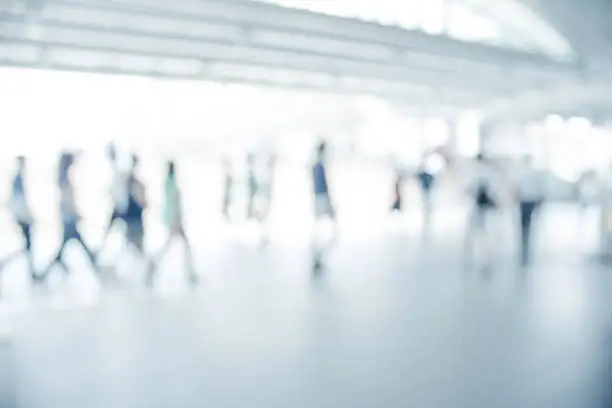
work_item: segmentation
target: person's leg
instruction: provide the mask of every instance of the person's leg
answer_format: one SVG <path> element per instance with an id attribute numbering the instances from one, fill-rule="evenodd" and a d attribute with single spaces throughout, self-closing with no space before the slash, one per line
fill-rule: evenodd
<path id="1" fill-rule="evenodd" d="M 136 220 L 130 223 L 128 227 L 128 241 L 132 246 L 136 250 L 143 261 L 149 265 L 151 264 L 151 259 L 146 256 L 144 245 L 144 233 L 145 235 L 143 220 Z"/>
<path id="2" fill-rule="evenodd" d="M 18 257 L 25 253 L 31 260 L 30 250 L 31 252 L 31 244 L 30 225 L 18 222 L 24 241 L 24 247 L 13 252 L 4 258 L 0 263 L 0 271 L 7 265 L 14 261 Z M 29 270 L 32 271 L 32 269 Z"/>
<path id="3" fill-rule="evenodd" d="M 468 216 L 467 226 L 466 231 L 464 245 L 464 257 L 467 264 L 473 263 L 475 256 L 475 250 L 477 238 L 482 222 L 480 218 L 480 211 L 477 207 L 473 207 L 471 211 Z"/>
<path id="4" fill-rule="evenodd" d="M 332 249 L 330 248 L 337 243 L 339 235 L 339 227 L 337 217 L 336 209 L 334 205 L 329 196 L 327 196 L 327 215 L 332 223 L 332 233 L 331 238 L 328 244 L 328 249 Z"/>
<path id="5" fill-rule="evenodd" d="M 483 271 L 488 271 L 493 265 L 493 258 L 494 238 L 493 234 L 499 233 L 494 227 L 497 225 L 491 225 L 493 224 L 491 220 L 495 214 L 494 210 L 490 205 L 480 209 L 481 213 L 480 218 L 481 218 L 480 241 L 480 248 L 479 250 L 481 254 L 482 266 Z"/>
<path id="6" fill-rule="evenodd" d="M 313 246 L 314 250 L 313 263 L 315 269 L 319 269 L 323 266 L 325 258 L 327 257 L 333 246 L 337 243 L 339 234 L 335 208 L 334 207 L 330 197 L 325 195 L 316 198 L 317 204 L 316 212 L 315 237 L 316 241 Z M 331 224 L 331 236 L 326 238 L 321 230 L 323 219 L 327 219 Z"/>
<path id="7" fill-rule="evenodd" d="M 160 263 L 167 254 L 177 234 L 177 232 L 172 227 L 168 232 L 167 238 L 162 247 L 157 254 L 151 257 L 152 264 L 157 265 Z"/>
<path id="8" fill-rule="evenodd" d="M 425 189 L 422 192 L 422 196 L 423 218 L 423 238 L 427 237 L 430 231 L 431 223 L 431 215 L 432 210 L 431 205 L 431 199 L 429 190 Z"/>
<path id="9" fill-rule="evenodd" d="M 100 273 L 97 263 L 95 253 L 91 250 L 82 237 L 76 225 L 73 232 L 74 233 L 72 238 L 80 244 L 84 251 L 87 257 L 90 262 L 91 266 L 95 273 L 99 275 Z"/>
<path id="10" fill-rule="evenodd" d="M 138 253 L 143 263 L 145 263 L 147 270 L 145 279 L 148 285 L 152 281 L 152 277 L 154 273 L 154 264 L 151 258 L 147 257 L 144 246 L 144 237 L 145 233 L 143 220 L 139 219 L 134 220 L 127 221 L 126 237 L 127 241 Z"/>
<path id="11" fill-rule="evenodd" d="M 56 265 L 60 266 L 67 274 L 68 268 L 63 259 L 63 255 L 67 244 L 72 238 L 72 228 L 68 225 L 63 225 L 63 234 L 62 241 L 56 255 L 44 271 L 38 278 L 39 281 L 43 281 L 47 278 L 50 273 L 51 269 Z"/>
<path id="12" fill-rule="evenodd" d="M 269 230 L 270 198 L 271 197 L 267 196 L 262 198 L 258 212 L 258 221 L 259 227 L 260 245 L 266 245 L 269 241 Z"/>
<path id="13" fill-rule="evenodd" d="M 99 248 L 99 252 L 101 252 L 105 249 L 108 238 L 117 220 L 120 218 L 118 213 L 115 209 L 111 215 L 111 216 L 103 237 L 102 241 Z"/>
<path id="14" fill-rule="evenodd" d="M 535 209 L 535 204 L 530 202 L 520 202 L 520 217 L 521 239 L 521 264 L 525 267 L 530 261 L 531 239 L 531 229 L 534 207 Z"/>
<path id="15" fill-rule="evenodd" d="M 249 220 L 257 217 L 257 191 L 255 190 L 250 190 L 249 192 L 247 208 L 247 217 Z"/>
<path id="16" fill-rule="evenodd" d="M 24 246 L 26 258 L 28 264 L 28 268 L 30 273 L 31 279 L 34 280 L 37 278 L 37 273 L 35 269 L 33 257 L 32 247 L 31 226 L 30 224 L 20 223 L 20 227 L 23 235 L 24 241 Z"/>
<path id="17" fill-rule="evenodd" d="M 185 264 L 186 276 L 188 280 L 191 284 L 196 284 L 199 282 L 199 278 L 195 271 L 194 267 L 193 254 L 191 244 L 189 240 L 182 224 L 177 227 L 177 236 L 183 239 L 184 249 L 184 260 Z"/>
<path id="18" fill-rule="evenodd" d="M 227 222 L 231 221 L 230 213 L 231 199 L 230 195 L 226 192 L 224 196 L 224 197 L 222 205 L 222 212 L 224 217 Z"/>
<path id="19" fill-rule="evenodd" d="M 314 197 L 314 222 L 311 240 L 312 264 L 314 270 L 317 271 L 322 268 L 322 248 L 320 232 L 321 228 L 321 222 L 326 211 L 324 207 L 325 203 L 322 196 L 318 195 Z"/>
<path id="20" fill-rule="evenodd" d="M 487 227 L 487 221 L 488 211 L 482 206 L 475 206 L 466 241 L 466 258 L 469 263 L 477 262 L 479 264 L 485 266 L 489 261 Z"/>

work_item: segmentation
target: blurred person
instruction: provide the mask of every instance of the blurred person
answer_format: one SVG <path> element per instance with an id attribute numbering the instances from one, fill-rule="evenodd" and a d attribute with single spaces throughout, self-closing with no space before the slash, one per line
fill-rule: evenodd
<path id="1" fill-rule="evenodd" d="M 520 262 L 522 266 L 527 266 L 531 259 L 531 242 L 533 219 L 535 214 L 540 207 L 545 197 L 545 190 L 546 186 L 542 173 L 535 168 L 532 157 L 527 156 L 523 159 L 523 163 L 517 186 L 517 197 L 519 205 L 520 246 Z"/>
<path id="2" fill-rule="evenodd" d="M 270 212 L 273 195 L 275 180 L 276 171 L 277 159 L 275 155 L 271 155 L 268 159 L 266 166 L 266 177 L 265 182 L 260 185 L 260 196 L 262 200 L 262 204 L 260 212 L 260 218 L 264 220 L 268 218 Z"/>
<path id="3" fill-rule="evenodd" d="M 327 174 L 327 145 L 324 141 L 317 146 L 315 163 L 312 167 L 312 172 L 314 199 L 315 225 L 315 233 L 312 240 L 317 241 L 320 226 L 323 219 L 330 219 L 333 223 L 332 239 L 328 241 L 325 245 L 317 245 L 321 243 L 313 242 L 313 270 L 317 272 L 321 270 L 323 266 L 323 258 L 329 251 L 333 243 L 337 237 L 336 212 L 329 193 L 329 186 Z"/>
<path id="4" fill-rule="evenodd" d="M 268 244 L 269 240 L 268 222 L 272 204 L 277 159 L 275 155 L 271 155 L 268 159 L 266 165 L 265 179 L 259 186 L 259 193 L 260 201 L 258 211 L 258 219 L 262 233 L 262 237 L 261 244 Z"/>
<path id="5" fill-rule="evenodd" d="M 490 214 L 498 205 L 498 195 L 496 192 L 496 183 L 494 179 L 494 174 L 495 170 L 486 157 L 481 153 L 476 158 L 474 173 L 468 185 L 468 193 L 471 197 L 472 201 L 472 206 L 466 238 L 466 258 L 470 261 L 474 260 L 475 253 L 476 251 L 483 270 L 488 270 L 492 265 L 492 251 L 490 238 L 487 234 L 488 230 Z"/>
<path id="6" fill-rule="evenodd" d="M 126 241 L 129 246 L 133 248 L 147 265 L 149 270 L 151 267 L 151 263 L 148 259 L 145 253 L 144 242 L 145 234 L 144 213 L 148 205 L 145 186 L 138 177 L 138 171 L 140 160 L 137 155 L 132 155 L 132 164 L 131 169 L 128 175 L 128 187 L 127 204 L 124 216 L 124 220 L 126 224 Z"/>
<path id="7" fill-rule="evenodd" d="M 247 202 L 247 218 L 250 219 L 256 218 L 257 206 L 257 199 L 259 187 L 259 182 L 257 173 L 256 162 L 256 156 L 253 154 L 247 154 L 247 189 L 248 193 Z"/>
<path id="8" fill-rule="evenodd" d="M 222 161 L 223 177 L 223 189 L 222 208 L 222 212 L 226 221 L 231 221 L 230 212 L 230 208 L 233 203 L 234 185 L 234 177 L 232 165 L 231 160 L 225 157 Z"/>
<path id="9" fill-rule="evenodd" d="M 576 194 L 581 208 L 583 212 L 596 202 L 599 191 L 600 186 L 598 180 L 597 173 L 591 170 L 590 171 L 586 171 L 581 174 L 576 184 Z"/>
<path id="10" fill-rule="evenodd" d="M 404 176 L 402 171 L 396 168 L 395 173 L 395 179 L 393 193 L 393 202 L 390 211 L 393 213 L 401 212 L 402 210 L 403 199 L 402 194 L 402 188 L 404 180 Z"/>
<path id="11" fill-rule="evenodd" d="M 429 168 L 428 164 L 428 160 L 431 156 L 429 155 L 424 157 L 417 170 L 416 175 L 421 193 L 423 216 L 423 231 L 428 233 L 430 225 L 432 212 L 432 205 L 431 194 L 435 180 L 435 177 L 433 173 Z"/>
<path id="12" fill-rule="evenodd" d="M 191 284 L 196 284 L 199 280 L 194 270 L 192 252 L 190 243 L 183 226 L 181 193 L 176 180 L 175 164 L 172 160 L 167 163 L 167 171 L 164 189 L 164 202 L 163 206 L 164 218 L 164 223 L 168 229 L 168 235 L 166 241 L 159 254 L 153 258 L 148 272 L 147 281 L 147 285 L 153 285 L 156 274 L 158 265 L 167 253 L 175 239 L 182 239 L 184 246 L 184 259 L 187 277 Z"/>
<path id="13" fill-rule="evenodd" d="M 69 272 L 63 258 L 67 244 L 72 241 L 76 241 L 83 249 L 98 279 L 102 278 L 96 260 L 96 256 L 83 239 L 79 229 L 79 225 L 81 217 L 77 209 L 75 197 L 74 187 L 71 180 L 71 174 L 76 158 L 76 153 L 63 153 L 60 158 L 59 166 L 58 185 L 60 192 L 60 217 L 62 224 L 63 235 L 61 244 L 56 256 L 41 276 L 41 280 L 45 280 L 48 276 L 53 266 L 58 265 L 66 272 Z"/>
<path id="14" fill-rule="evenodd" d="M 107 157 L 110 163 L 113 175 L 112 185 L 110 190 L 113 206 L 113 210 L 100 247 L 100 252 L 106 247 L 106 243 L 112 229 L 118 222 L 125 224 L 125 217 L 128 205 L 129 175 L 120 166 L 115 146 L 112 144 L 107 147 Z"/>
<path id="15" fill-rule="evenodd" d="M 23 254 L 25 254 L 30 274 L 32 281 L 36 281 L 38 277 L 34 264 L 32 248 L 32 239 L 31 232 L 33 221 L 32 213 L 28 202 L 26 190 L 26 184 L 24 180 L 26 171 L 26 158 L 21 156 L 16 159 L 17 166 L 16 173 L 13 178 L 11 190 L 11 195 L 9 203 L 9 209 L 16 224 L 20 229 L 24 242 L 23 248 L 16 251 L 0 262 L 0 271 L 7 265 Z"/>

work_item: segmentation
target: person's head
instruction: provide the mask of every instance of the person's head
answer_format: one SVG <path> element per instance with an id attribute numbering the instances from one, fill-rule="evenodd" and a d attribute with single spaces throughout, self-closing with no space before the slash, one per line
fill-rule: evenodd
<path id="1" fill-rule="evenodd" d="M 21 173 L 25 170 L 26 164 L 26 160 L 25 156 L 18 156 L 16 160 L 17 166 L 17 170 L 20 174 Z"/>
<path id="2" fill-rule="evenodd" d="M 175 175 L 175 165 L 174 161 L 171 160 L 167 162 L 167 177 L 174 177 Z"/>
<path id="3" fill-rule="evenodd" d="M 321 141 L 318 145 L 316 150 L 318 159 L 324 159 L 327 151 L 327 145 L 325 141 Z"/>
<path id="4" fill-rule="evenodd" d="M 486 159 L 484 153 L 480 152 L 482 153 L 478 153 L 476 157 L 476 161 L 479 162 L 484 162 Z"/>
<path id="5" fill-rule="evenodd" d="M 134 154 L 132 154 L 131 159 L 131 172 L 134 173 L 137 169 L 140 163 L 140 159 L 138 155 Z"/>

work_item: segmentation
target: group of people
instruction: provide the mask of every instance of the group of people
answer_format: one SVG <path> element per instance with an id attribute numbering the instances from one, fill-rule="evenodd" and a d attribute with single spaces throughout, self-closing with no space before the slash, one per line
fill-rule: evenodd
<path id="1" fill-rule="evenodd" d="M 103 283 L 117 277 L 112 269 L 103 268 L 98 261 L 98 254 L 103 252 L 109 233 L 118 222 L 125 224 L 124 235 L 126 244 L 138 253 L 146 266 L 146 285 L 153 285 L 159 264 L 175 239 L 182 239 L 185 250 L 185 268 L 189 282 L 195 284 L 199 280 L 193 266 L 190 242 L 183 227 L 182 214 L 181 193 L 176 180 L 176 171 L 174 162 L 168 161 L 164 189 L 164 223 L 167 228 L 167 239 L 159 254 L 152 256 L 146 256 L 144 245 L 145 229 L 144 214 L 148 205 L 146 190 L 138 175 L 139 158 L 132 154 L 130 167 L 127 171 L 123 170 L 118 162 L 117 152 L 114 146 L 108 146 L 107 155 L 112 165 L 114 179 L 112 193 L 113 209 L 101 248 L 94 252 L 85 241 L 80 231 L 81 218 L 76 203 L 71 171 L 80 154 L 73 152 L 64 152 L 59 159 L 57 185 L 60 199 L 59 210 L 62 229 L 62 239 L 56 255 L 48 266 L 41 270 L 36 269 L 33 258 L 32 231 L 34 220 L 27 196 L 26 179 L 27 161 L 25 157 L 17 157 L 17 167 L 13 180 L 9 208 L 23 236 L 25 246 L 0 262 L 0 270 L 23 253 L 26 257 L 32 282 L 38 284 L 45 282 L 56 265 L 67 272 L 68 268 L 64 260 L 64 253 L 68 243 L 75 242 L 81 246 L 97 278 Z"/>
<path id="2" fill-rule="evenodd" d="M 68 243 L 73 242 L 80 244 L 96 275 L 101 281 L 116 278 L 113 268 L 103 268 L 100 264 L 98 254 L 104 250 L 109 233 L 117 223 L 125 224 L 124 233 L 125 241 L 141 258 L 146 269 L 145 279 L 146 285 L 153 285 L 159 265 L 174 241 L 179 240 L 183 243 L 186 278 L 192 284 L 199 283 L 199 277 L 194 268 L 191 244 L 183 225 L 181 191 L 177 182 L 175 162 L 167 161 L 163 191 L 163 221 L 167 229 L 167 239 L 160 252 L 154 255 L 147 255 L 144 246 L 145 228 L 144 215 L 148 206 L 146 190 L 138 175 L 138 157 L 132 154 L 129 167 L 126 171 L 120 166 L 116 149 L 111 145 L 107 150 L 107 157 L 112 166 L 113 178 L 112 200 L 113 209 L 103 241 L 99 249 L 95 252 L 88 246 L 80 232 L 79 225 L 81 218 L 76 204 L 71 172 L 80 154 L 72 152 L 63 153 L 59 161 L 57 183 L 60 199 L 59 209 L 62 226 L 62 240 L 56 255 L 50 264 L 41 270 L 36 269 L 33 258 L 32 229 L 34 221 L 28 200 L 25 179 L 27 161 L 25 157 L 17 158 L 17 167 L 12 183 L 12 192 L 9 206 L 14 219 L 24 239 L 23 249 L 10 255 L 0 262 L 0 269 L 23 253 L 26 257 L 32 282 L 37 283 L 45 282 L 55 266 L 69 271 L 64 261 L 64 252 Z M 326 257 L 337 238 L 336 213 L 327 172 L 328 148 L 324 141 L 317 145 L 311 171 L 315 221 L 332 220 L 332 237 L 322 242 L 316 229 L 320 222 L 316 222 L 313 237 L 312 266 L 314 271 L 321 271 L 326 262 Z M 486 252 L 487 242 L 485 231 L 486 220 L 491 212 L 499 206 L 500 200 L 493 171 L 490 163 L 482 154 L 475 159 L 475 174 L 467 190 L 474 205 L 469 227 L 466 252 L 472 254 L 475 247 Z M 516 191 L 519 203 L 521 234 L 521 263 L 525 266 L 529 261 L 529 254 L 532 219 L 543 200 L 544 187 L 532 164 L 527 160 Z M 248 179 L 247 215 L 260 221 L 265 220 L 270 212 L 276 158 L 271 156 L 266 165 L 265 182 L 257 175 L 255 156 L 249 155 L 247 159 Z M 431 211 L 431 194 L 436 176 L 422 164 L 415 175 L 421 187 L 425 221 L 428 224 Z M 226 160 L 222 163 L 225 171 L 225 185 L 222 209 L 228 220 L 234 181 L 230 162 Z M 391 211 L 400 211 L 403 205 L 402 186 L 405 175 L 398 171 L 394 189 L 394 199 L 390 207 Z"/>
<path id="3" fill-rule="evenodd" d="M 246 215 L 248 219 L 257 221 L 261 223 L 267 219 L 270 212 L 272 200 L 272 194 L 275 178 L 276 156 L 272 155 L 267 158 L 263 174 L 258 165 L 257 155 L 251 153 L 246 157 L 247 171 L 247 192 Z M 233 166 L 231 160 L 224 158 L 222 164 L 224 176 L 223 189 L 222 211 L 223 215 L 227 221 L 232 221 L 232 216 L 230 210 L 235 201 L 235 194 L 236 184 Z"/>
<path id="4" fill-rule="evenodd" d="M 494 259 L 491 254 L 494 240 L 491 231 L 491 219 L 496 213 L 498 209 L 505 206 L 505 196 L 510 196 L 512 202 L 517 204 L 517 214 L 519 229 L 519 261 L 522 266 L 527 266 L 531 259 L 531 242 L 533 221 L 545 198 L 546 184 L 543 174 L 535 168 L 531 157 L 526 156 L 519 165 L 519 170 L 515 176 L 509 176 L 484 154 L 478 154 L 473 162 L 467 164 L 466 173 L 470 175 L 466 191 L 471 208 L 466 232 L 465 249 L 466 260 L 470 263 L 477 261 L 484 270 L 489 269 Z M 428 233 L 432 214 L 432 193 L 436 180 L 436 175 L 426 167 L 427 157 L 426 155 L 414 175 L 418 181 L 421 192 L 424 237 Z M 404 171 L 397 171 L 394 188 L 394 199 L 391 211 L 402 211 L 402 187 L 406 177 Z"/>
<path id="5" fill-rule="evenodd" d="M 501 205 L 504 200 L 503 195 L 509 193 L 511 202 L 516 203 L 519 232 L 519 257 L 520 265 L 524 267 L 528 266 L 531 260 L 531 245 L 534 220 L 546 197 L 546 184 L 545 175 L 539 170 L 535 168 L 533 160 L 530 156 L 525 156 L 513 183 L 504 178 L 487 157 L 480 153 L 476 158 L 475 172 L 468 187 L 468 192 L 473 200 L 473 210 L 466 239 L 466 253 L 470 261 L 476 257 L 480 259 L 483 270 L 488 270 L 492 266 L 493 258 L 490 253 L 494 245 L 493 238 L 487 234 L 487 224 L 490 223 L 489 219 Z"/>

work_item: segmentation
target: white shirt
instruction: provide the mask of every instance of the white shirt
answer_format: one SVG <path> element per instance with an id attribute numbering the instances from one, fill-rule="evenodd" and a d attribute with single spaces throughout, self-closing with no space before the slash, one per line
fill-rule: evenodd
<path id="1" fill-rule="evenodd" d="M 543 175 L 540 171 L 530 168 L 525 168 L 520 172 L 518 183 L 518 192 L 520 200 L 526 202 L 533 202 L 542 200 L 544 198 L 546 186 Z"/>

